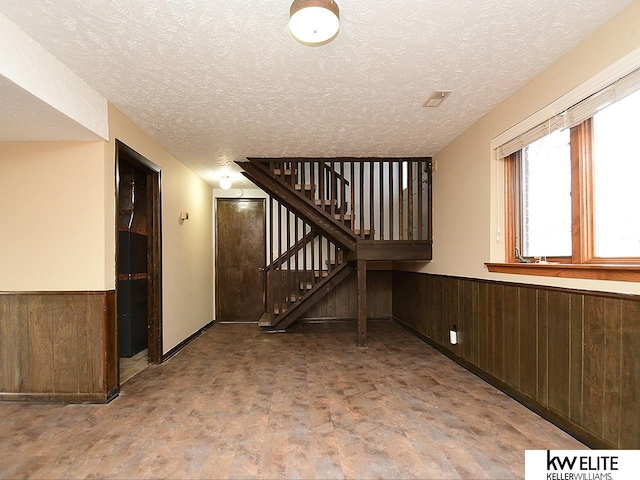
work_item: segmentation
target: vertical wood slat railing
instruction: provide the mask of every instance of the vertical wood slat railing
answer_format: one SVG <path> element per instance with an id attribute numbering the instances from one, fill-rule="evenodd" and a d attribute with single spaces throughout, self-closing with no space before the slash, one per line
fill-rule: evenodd
<path id="1" fill-rule="evenodd" d="M 271 218 L 269 236 L 270 262 L 266 267 L 266 311 L 271 313 L 276 317 L 283 313 L 331 273 L 343 260 L 342 252 L 338 246 L 323 236 L 294 212 L 273 198 L 269 198 L 269 214 Z"/>
<path id="2" fill-rule="evenodd" d="M 264 159 L 260 161 L 271 173 L 329 215 L 334 222 L 342 224 L 353 231 L 360 239 L 382 241 L 390 240 L 431 241 L 430 213 L 431 161 L 427 158 L 415 159 L 391 158 L 361 159 L 340 158 L 336 159 Z"/>

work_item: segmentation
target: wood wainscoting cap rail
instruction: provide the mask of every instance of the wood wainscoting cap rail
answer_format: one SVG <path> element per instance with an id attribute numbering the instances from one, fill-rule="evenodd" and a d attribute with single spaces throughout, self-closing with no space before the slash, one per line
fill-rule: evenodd
<path id="1" fill-rule="evenodd" d="M 547 263 L 493 263 L 487 262 L 485 264 L 490 272 L 499 273 L 557 277 L 564 278 L 574 278 L 603 280 L 626 281 L 636 282 L 640 281 L 640 265 L 620 264 L 569 264 Z"/>

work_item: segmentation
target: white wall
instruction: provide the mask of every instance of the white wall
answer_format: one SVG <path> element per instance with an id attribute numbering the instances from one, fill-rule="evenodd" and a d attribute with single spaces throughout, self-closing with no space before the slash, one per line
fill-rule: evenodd
<path id="1" fill-rule="evenodd" d="M 640 47 L 640 1 L 636 1 L 554 65 L 480 120 L 436 155 L 438 170 L 434 174 L 433 190 L 434 226 L 434 258 L 432 264 L 413 264 L 411 270 L 448 275 L 595 290 L 640 294 L 640 285 L 633 282 L 621 282 L 555 278 L 518 275 L 490 274 L 483 263 L 496 259 L 496 252 L 505 252 L 502 235 L 498 238 L 497 228 L 503 221 L 503 189 L 500 179 L 501 164 L 493 159 L 491 148 L 492 139 L 578 86 Z M 497 74 L 496 83 L 501 80 Z"/>

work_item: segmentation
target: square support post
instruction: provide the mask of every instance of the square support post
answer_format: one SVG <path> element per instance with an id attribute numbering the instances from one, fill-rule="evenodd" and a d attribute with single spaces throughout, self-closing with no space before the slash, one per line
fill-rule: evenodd
<path id="1" fill-rule="evenodd" d="M 357 283 L 358 287 L 357 292 L 357 303 L 358 307 L 357 318 L 357 348 L 368 348 L 367 331 L 367 298 L 366 275 L 366 260 L 357 260 Z"/>

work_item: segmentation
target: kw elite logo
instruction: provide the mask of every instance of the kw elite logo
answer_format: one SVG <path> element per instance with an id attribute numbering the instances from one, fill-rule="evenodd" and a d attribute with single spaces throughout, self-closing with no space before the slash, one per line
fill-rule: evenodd
<path id="1" fill-rule="evenodd" d="M 640 468 L 640 450 L 587 450 L 577 451 L 527 450 L 525 454 L 525 480 L 625 480 L 639 477 L 637 473 Z"/>
<path id="2" fill-rule="evenodd" d="M 618 471 L 619 456 L 598 455 L 594 457 L 590 455 L 572 456 L 561 456 L 557 455 L 553 456 L 551 451 L 547 450 L 547 480 L 613 480 L 612 473 Z"/>

